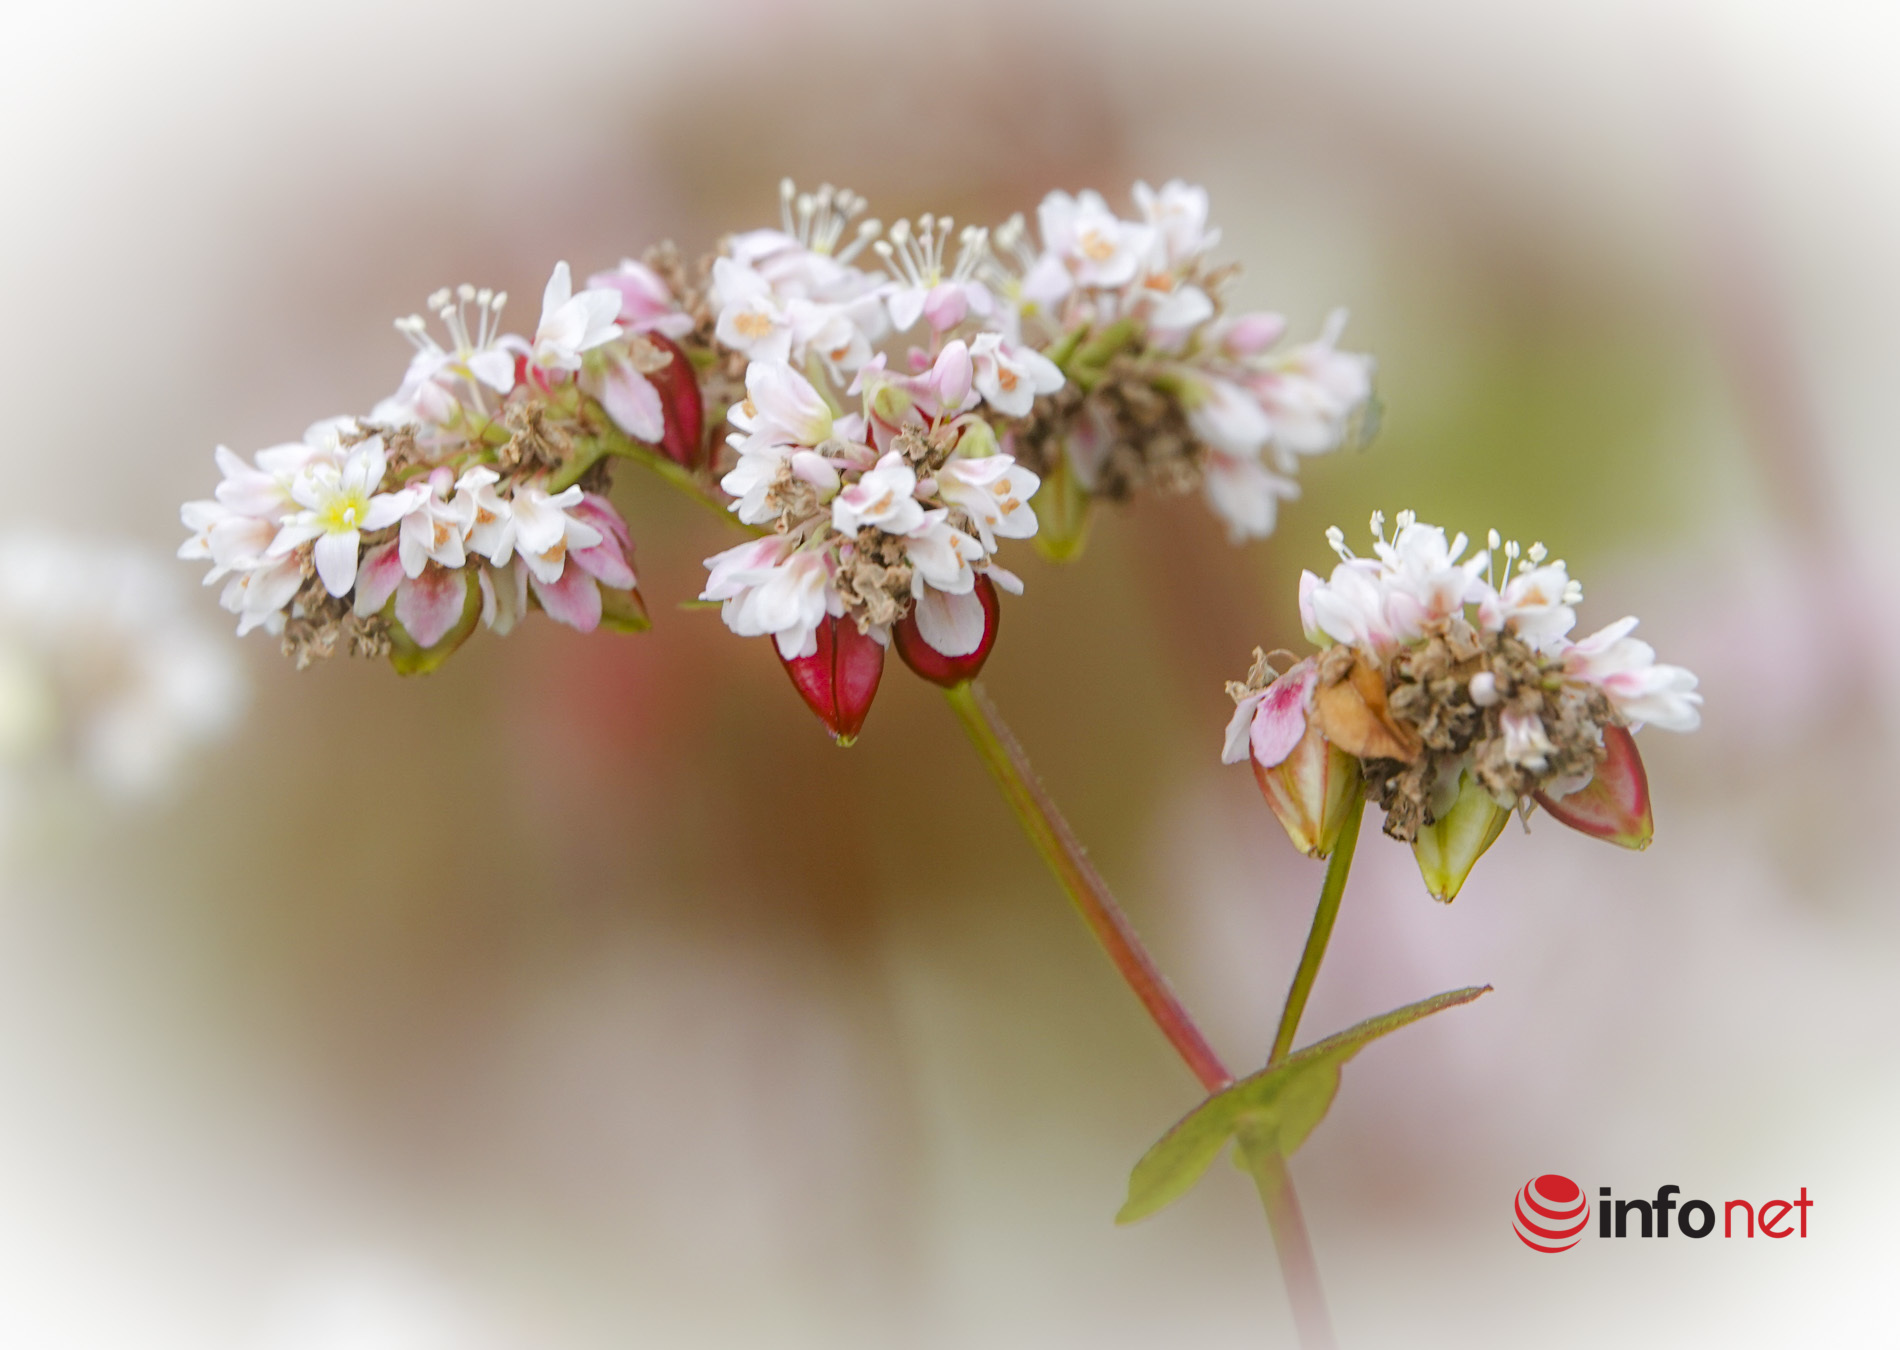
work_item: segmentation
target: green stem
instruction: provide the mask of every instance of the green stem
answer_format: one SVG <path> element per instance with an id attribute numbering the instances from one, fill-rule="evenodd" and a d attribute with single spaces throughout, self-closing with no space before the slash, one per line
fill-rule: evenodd
<path id="1" fill-rule="evenodd" d="M 1163 1034 L 1210 1094 L 1231 1085 L 1233 1078 L 1164 979 L 1128 919 L 1031 768 L 1023 750 L 979 685 L 968 681 L 946 691 L 946 698 L 1024 829 L 1123 978 Z"/>
<path id="2" fill-rule="evenodd" d="M 576 482 L 601 459 L 611 456 L 630 460 L 646 467 L 669 484 L 731 524 L 736 522 L 726 503 L 708 489 L 697 475 L 645 444 L 631 439 L 616 429 L 608 429 L 592 436 L 576 438 L 576 454 L 560 471 L 549 479 L 548 490 L 555 493 Z M 756 528 L 740 525 L 754 534 L 760 533 Z"/>
<path id="3" fill-rule="evenodd" d="M 1265 1209 L 1302 1350 L 1334 1350 L 1336 1339 L 1320 1282 L 1317 1263 L 1285 1159 L 1275 1146 L 1250 1143 L 1243 1132 L 1239 1145 Z"/>
<path id="4" fill-rule="evenodd" d="M 1290 1054 L 1299 1023 L 1328 945 L 1348 879 L 1364 809 L 1364 793 L 1354 792 L 1331 856 L 1306 944 L 1286 1000 L 1268 1061 L 1270 1067 Z"/>

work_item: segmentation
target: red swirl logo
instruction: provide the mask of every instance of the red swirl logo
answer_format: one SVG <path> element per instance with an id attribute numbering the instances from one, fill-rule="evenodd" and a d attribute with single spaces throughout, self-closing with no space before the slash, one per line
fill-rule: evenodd
<path id="1" fill-rule="evenodd" d="M 1545 1174 L 1530 1181 L 1516 1194 L 1513 1227 L 1520 1240 L 1536 1251 L 1550 1253 L 1565 1251 L 1577 1243 L 1589 1221 L 1589 1202 L 1576 1182 L 1559 1174 Z"/>

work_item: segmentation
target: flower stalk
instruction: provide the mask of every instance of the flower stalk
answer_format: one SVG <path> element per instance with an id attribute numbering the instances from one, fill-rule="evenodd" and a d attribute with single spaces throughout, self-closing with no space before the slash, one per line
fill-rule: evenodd
<path id="1" fill-rule="evenodd" d="M 1327 948 L 1349 876 L 1364 809 L 1364 794 L 1354 791 L 1329 862 L 1305 948 L 1288 993 L 1268 1061 L 1269 1066 L 1279 1063 L 1291 1052 L 1298 1026 Z"/>
<path id="2" fill-rule="evenodd" d="M 1166 982 L 1130 922 L 1033 771 L 1022 748 L 980 686 L 973 681 L 945 690 L 947 699 L 1019 821 L 1136 997 L 1210 1095 L 1232 1085 L 1233 1077 Z M 1303 1350 L 1332 1350 L 1335 1342 L 1310 1239 L 1284 1157 L 1270 1144 L 1251 1143 L 1242 1135 L 1241 1152 L 1260 1194 Z M 1319 965 L 1344 888 L 1364 798 L 1356 796 L 1329 868 L 1315 925 L 1281 1024 L 1281 1036 L 1289 1044 Z M 1275 1060 L 1285 1053 L 1276 1039 Z"/>
<path id="3" fill-rule="evenodd" d="M 1150 1017 L 1209 1094 L 1228 1087 L 1234 1079 L 1161 974 L 1130 922 L 1028 763 L 1025 752 L 978 683 L 967 682 L 945 691 L 947 700 L 1028 836 L 1051 868 L 1077 910 Z"/>

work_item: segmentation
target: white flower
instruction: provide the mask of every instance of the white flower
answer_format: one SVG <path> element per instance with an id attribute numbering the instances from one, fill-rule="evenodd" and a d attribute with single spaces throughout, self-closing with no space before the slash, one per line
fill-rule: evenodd
<path id="1" fill-rule="evenodd" d="M 1448 542 L 1441 527 L 1419 524 L 1408 511 L 1400 514 L 1399 526 L 1390 545 L 1380 538 L 1374 548 L 1385 567 L 1386 613 L 1400 640 L 1409 641 L 1420 636 L 1426 624 L 1461 613 L 1467 602 L 1488 598 L 1489 588 L 1477 579 L 1491 561 L 1483 552 L 1460 562 L 1469 539 L 1462 533 Z M 1382 517 L 1374 516 L 1375 535 L 1384 523 Z"/>
<path id="2" fill-rule="evenodd" d="M 754 361 L 746 370 L 747 399 L 732 408 L 727 417 L 736 430 L 727 440 L 741 455 L 788 446 L 816 447 L 831 436 L 833 424 L 833 409 L 810 381 L 783 361 Z"/>
<path id="3" fill-rule="evenodd" d="M 874 295 L 862 295 L 851 301 L 826 300 L 810 292 L 836 290 L 848 295 L 859 287 L 811 286 L 803 275 L 781 279 L 780 283 L 736 257 L 715 259 L 710 298 L 717 315 L 715 331 L 716 340 L 755 361 L 802 362 L 813 353 L 838 370 L 853 371 L 871 356 L 871 342 L 881 328 L 881 309 Z"/>
<path id="4" fill-rule="evenodd" d="M 599 530 L 568 513 L 583 502 L 584 493 L 577 485 L 552 495 L 539 485 L 526 484 L 516 487 L 511 495 L 514 549 L 524 561 L 533 578 L 547 584 L 561 579 L 569 550 L 587 549 L 601 543 L 604 537 Z"/>
<path id="5" fill-rule="evenodd" d="M 995 302 L 987 287 L 975 275 L 988 256 L 988 232 L 978 227 L 966 227 L 959 237 L 959 251 L 955 263 L 946 274 L 944 256 L 954 223 L 950 217 L 937 218 L 925 213 L 914 231 L 908 221 L 898 220 L 874 247 L 894 279 L 883 289 L 893 328 L 900 333 L 910 330 L 921 316 L 928 318 L 932 332 L 945 333 L 973 313 L 982 319 L 992 312 Z"/>
<path id="6" fill-rule="evenodd" d="M 395 327 L 417 349 L 397 393 L 379 403 L 368 419 L 372 425 L 391 427 L 412 424 L 438 427 L 452 420 L 465 398 L 479 410 L 484 409 L 483 388 L 504 396 L 514 388 L 517 355 L 529 349 L 523 338 L 500 333 L 500 319 L 508 295 L 463 283 L 452 292 L 446 287 L 429 296 L 427 307 L 443 322 L 451 343 L 444 347 L 428 332 L 425 319 L 415 314 L 396 320 Z M 474 310 L 475 325 L 470 328 L 470 307 Z"/>
<path id="7" fill-rule="evenodd" d="M 568 264 L 564 261 L 558 262 L 544 290 L 543 311 L 531 350 L 532 363 L 544 370 L 575 371 L 581 367 L 581 354 L 623 335 L 617 320 L 623 301 L 620 291 L 602 286 L 573 294 Z"/>
<path id="8" fill-rule="evenodd" d="M 1182 377 L 1183 398 L 1190 426 L 1196 435 L 1212 449 L 1236 459 L 1255 458 L 1273 435 L 1274 425 L 1257 399 L 1247 390 L 1227 379 L 1203 374 L 1184 367 L 1179 372 Z"/>
<path id="9" fill-rule="evenodd" d="M 376 493 L 384 474 L 386 459 L 381 436 L 373 436 L 353 447 L 340 469 L 329 462 L 316 462 L 300 472 L 291 489 L 292 498 L 305 509 L 285 520 L 267 554 L 281 559 L 306 542 L 313 542 L 313 562 L 329 594 L 340 597 L 349 591 L 355 580 L 362 532 L 385 528 L 398 522 L 429 489 L 420 484 L 389 495 Z"/>
<path id="10" fill-rule="evenodd" d="M 1279 500 L 1296 498 L 1299 494 L 1298 483 L 1268 471 L 1255 457 L 1237 457 L 1213 450 L 1209 455 L 1203 471 L 1203 490 L 1210 507 L 1226 522 L 1231 541 L 1238 543 L 1250 538 L 1264 538 L 1272 533 L 1276 525 Z"/>
<path id="11" fill-rule="evenodd" d="M 881 459 L 855 483 L 843 489 L 832 502 L 831 526 L 841 534 L 851 536 L 864 526 L 874 526 L 893 534 L 907 534 L 923 525 L 926 513 L 914 496 L 917 486 L 916 474 L 900 453 L 892 452 Z"/>
<path id="12" fill-rule="evenodd" d="M 1247 381 L 1272 424 L 1275 448 L 1293 455 L 1314 455 L 1334 451 L 1346 441 L 1357 418 L 1370 401 L 1374 363 L 1370 357 L 1337 351 L 1336 344 L 1346 322 L 1346 312 L 1338 309 L 1329 317 L 1319 340 L 1300 346 Z"/>
<path id="13" fill-rule="evenodd" d="M 791 327 L 783 306 L 768 280 L 755 270 L 729 258 L 721 257 L 714 262 L 710 299 L 717 312 L 715 335 L 719 342 L 745 355 L 752 362 L 785 362 L 791 354 Z"/>
<path id="14" fill-rule="evenodd" d="M 989 405 L 1006 417 L 1022 417 L 1029 413 L 1037 396 L 1057 392 L 1065 382 L 1062 372 L 1052 361 L 1033 349 L 1012 343 L 999 333 L 986 332 L 976 336 L 970 347 L 975 386 Z"/>
<path id="15" fill-rule="evenodd" d="M 274 635 L 282 632 L 286 621 L 285 609 L 301 588 L 304 576 L 301 562 L 294 555 L 278 559 L 264 558 L 230 576 L 220 594 L 220 607 L 239 616 L 238 635 L 242 636 L 259 627 Z"/>
<path id="16" fill-rule="evenodd" d="M 514 549 L 513 506 L 494 489 L 500 475 L 491 469 L 479 465 L 466 470 L 456 482 L 458 509 L 467 510 L 470 522 L 465 542 L 468 550 L 486 557 L 498 567 L 508 565 Z M 462 502 L 468 503 L 468 507 L 459 507 Z"/>
<path id="17" fill-rule="evenodd" d="M 946 523 L 948 511 L 937 509 L 924 514 L 905 539 L 905 550 L 913 568 L 913 595 L 921 598 L 925 585 L 949 594 L 968 594 L 975 585 L 975 572 L 970 565 L 986 556 L 981 543 Z M 947 655 L 966 654 L 938 648 Z"/>
<path id="18" fill-rule="evenodd" d="M 430 561 L 451 569 L 461 568 L 466 560 L 466 540 L 477 514 L 477 502 L 465 491 L 451 500 L 448 494 L 455 481 L 452 470 L 437 467 L 431 474 L 426 485 L 427 492 L 402 520 L 399 533 L 399 556 L 403 573 L 410 578 L 418 577 Z"/>
<path id="19" fill-rule="evenodd" d="M 1157 194 L 1146 182 L 1137 181 L 1132 194 L 1155 238 L 1155 270 L 1174 269 L 1209 251 L 1220 240 L 1220 230 L 1208 230 L 1209 197 L 1204 187 L 1170 179 Z"/>
<path id="20" fill-rule="evenodd" d="M 181 509 L 181 521 L 192 533 L 176 554 L 183 560 L 210 560 L 214 565 L 203 581 L 207 585 L 216 582 L 233 570 L 255 566 L 260 561 L 277 533 L 277 527 L 270 519 L 242 514 L 215 500 L 186 502 Z"/>
<path id="21" fill-rule="evenodd" d="M 839 603 L 831 591 L 829 566 L 822 552 L 798 551 L 778 562 L 746 568 L 730 566 L 723 571 L 720 589 L 735 592 L 727 597 L 723 612 L 729 627 L 740 636 L 774 636 L 781 654 L 787 661 L 815 653 L 817 627 Z"/>
<path id="22" fill-rule="evenodd" d="M 1581 589 L 1569 578 L 1562 560 L 1541 566 L 1530 566 L 1512 576 L 1500 590 L 1486 592 L 1479 605 L 1480 624 L 1487 632 L 1508 629 L 1538 652 L 1559 649 L 1577 620 L 1572 605 L 1581 599 Z M 1533 546 L 1533 556 L 1541 560 L 1542 545 Z"/>
<path id="23" fill-rule="evenodd" d="M 1075 284 L 1109 288 L 1123 286 L 1136 278 L 1155 240 L 1154 228 L 1117 219 L 1098 193 L 1087 189 L 1074 198 L 1059 190 L 1049 193 L 1037 210 L 1045 257 L 1056 260 Z M 1070 288 L 1040 264 L 1025 282 L 1025 292 L 1036 291 L 1032 298 L 1047 302 L 1061 297 Z"/>
<path id="24" fill-rule="evenodd" d="M 1675 731 L 1691 731 L 1699 727 L 1702 697 L 1696 690 L 1698 678 L 1685 668 L 1655 663 L 1655 651 L 1645 642 L 1628 636 L 1639 620 L 1627 617 L 1568 647 L 1563 654 L 1565 674 L 1599 687 L 1621 715 L 1629 719 Z"/>
<path id="25" fill-rule="evenodd" d="M 960 507 L 970 516 L 986 551 L 995 550 L 995 537 L 1029 538 L 1038 531 L 1037 515 L 1027 502 L 1040 489 L 1039 477 L 1016 464 L 1012 455 L 997 454 L 975 459 L 953 456 L 936 476 L 937 494 L 948 504 Z"/>

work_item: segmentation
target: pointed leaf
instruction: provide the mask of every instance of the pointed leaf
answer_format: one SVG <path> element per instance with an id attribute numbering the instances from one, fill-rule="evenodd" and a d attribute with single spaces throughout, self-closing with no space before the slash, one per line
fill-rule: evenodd
<path id="1" fill-rule="evenodd" d="M 1233 1135 L 1244 1127 L 1254 1147 L 1275 1146 L 1284 1157 L 1296 1151 L 1325 1116 L 1339 1087 L 1341 1067 L 1370 1042 L 1444 1009 L 1472 1001 L 1491 989 L 1488 985 L 1445 992 L 1362 1022 L 1312 1045 L 1210 1097 L 1167 1132 L 1138 1162 L 1130 1177 L 1128 1195 L 1116 1221 L 1127 1224 L 1159 1211 L 1193 1187 Z"/>

